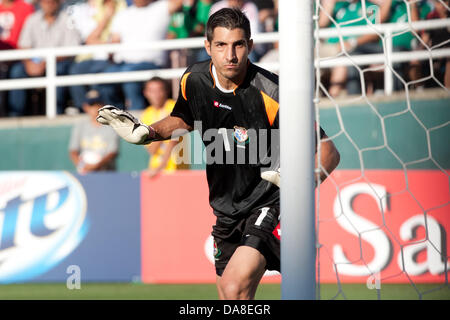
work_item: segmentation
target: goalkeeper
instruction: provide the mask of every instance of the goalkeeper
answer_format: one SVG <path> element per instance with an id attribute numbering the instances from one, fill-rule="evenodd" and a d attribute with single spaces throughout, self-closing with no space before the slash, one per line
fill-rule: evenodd
<path id="1" fill-rule="evenodd" d="M 212 60 L 194 64 L 187 69 L 181 79 L 179 96 L 171 115 L 149 126 L 144 125 L 130 114 L 111 106 L 106 106 L 99 110 L 98 122 L 112 126 L 125 141 L 136 144 L 147 144 L 157 140 L 170 139 L 176 129 L 192 130 L 199 127 L 193 123 L 201 123 L 202 130 L 221 132 L 226 129 L 227 135 L 223 137 L 223 153 L 216 153 L 223 155 L 224 161 L 207 161 L 206 171 L 209 190 L 210 204 L 217 219 L 212 232 L 214 239 L 214 253 L 218 294 L 220 299 L 253 299 L 265 270 L 280 270 L 280 241 L 276 231 L 279 221 L 280 196 L 279 191 L 279 171 L 275 161 L 270 171 L 264 173 L 264 178 L 274 183 L 261 179 L 261 158 L 256 165 L 249 160 L 253 151 L 249 129 L 255 130 L 258 134 L 279 128 L 278 111 L 278 79 L 276 75 L 254 65 L 247 59 L 254 43 L 251 39 L 249 20 L 240 10 L 225 8 L 211 15 L 207 23 L 205 47 Z M 324 141 L 321 145 L 321 182 L 339 163 L 339 154 L 331 141 Z M 280 154 L 273 140 L 262 153 L 273 157 Z M 244 152 L 245 162 L 236 161 L 236 154 Z M 200 132 L 206 146 L 212 143 Z M 234 163 L 227 161 L 231 152 Z M 327 137 L 321 129 L 321 138 Z"/>

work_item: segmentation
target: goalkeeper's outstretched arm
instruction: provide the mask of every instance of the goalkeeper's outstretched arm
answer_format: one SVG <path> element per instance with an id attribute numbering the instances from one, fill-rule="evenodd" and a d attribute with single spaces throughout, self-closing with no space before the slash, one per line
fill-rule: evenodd
<path id="1" fill-rule="evenodd" d="M 167 116 L 161 120 L 154 123 L 150 126 L 155 130 L 155 140 L 165 140 L 177 137 L 176 131 L 184 132 L 183 130 L 191 131 L 194 129 L 188 125 L 179 117 Z"/>
<path id="2" fill-rule="evenodd" d="M 130 113 L 110 105 L 107 105 L 98 110 L 98 114 L 97 121 L 102 124 L 111 126 L 115 130 L 118 135 L 128 142 L 134 144 L 147 144 L 157 140 L 165 140 L 174 137 L 174 133 L 179 129 L 179 132 L 192 131 L 192 128 L 184 122 L 181 118 L 169 116 L 149 126 L 144 124 Z"/>

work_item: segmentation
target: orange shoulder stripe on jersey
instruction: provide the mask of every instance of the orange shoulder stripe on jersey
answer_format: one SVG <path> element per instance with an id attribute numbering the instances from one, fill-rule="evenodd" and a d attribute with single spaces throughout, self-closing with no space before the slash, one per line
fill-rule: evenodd
<path id="1" fill-rule="evenodd" d="M 270 125 L 272 125 L 274 121 L 276 116 L 279 109 L 279 103 L 262 91 L 261 92 L 263 98 L 267 116 L 269 121 Z"/>
<path id="2" fill-rule="evenodd" d="M 185 74 L 184 74 L 181 80 L 181 89 L 183 98 L 187 101 L 186 90 L 186 85 L 187 79 L 190 74 L 190 72 L 189 72 Z"/>

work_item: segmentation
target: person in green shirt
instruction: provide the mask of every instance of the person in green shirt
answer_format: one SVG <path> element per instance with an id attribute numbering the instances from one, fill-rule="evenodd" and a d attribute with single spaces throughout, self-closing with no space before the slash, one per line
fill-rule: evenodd
<path id="1" fill-rule="evenodd" d="M 199 37 L 204 35 L 205 26 L 209 16 L 209 11 L 213 0 L 187 0 L 183 2 L 181 10 L 172 14 L 169 27 L 168 38 L 172 39 L 176 39 L 192 37 Z"/>
<path id="2" fill-rule="evenodd" d="M 433 10 L 432 2 L 423 0 L 421 1 L 407 3 L 402 0 L 392 0 L 392 4 L 388 21 L 388 23 L 407 23 L 427 19 L 427 15 Z M 424 48 L 421 41 L 418 39 L 419 33 L 408 32 L 407 30 L 403 29 L 404 30 L 395 31 L 390 37 L 385 37 L 385 41 L 392 41 L 393 52 L 406 51 L 423 50 Z M 394 63 L 393 67 L 396 73 L 406 82 L 413 82 L 423 77 L 423 72 L 422 63 L 418 60 L 411 60 L 411 61 L 400 63 Z M 394 89 L 397 90 L 404 88 L 403 82 L 396 75 L 394 78 Z M 423 83 L 415 83 L 410 86 L 414 89 L 423 85 Z"/>
<path id="3" fill-rule="evenodd" d="M 427 87 L 443 87 L 450 88 L 450 57 L 445 57 L 441 59 L 433 59 L 433 78 L 425 82 L 421 82 Z M 448 41 L 450 38 L 450 28 L 439 28 L 441 29 L 427 30 L 422 31 L 421 37 L 426 46 L 422 45 L 422 49 L 445 48 L 449 48 L 450 44 Z M 450 7 L 450 0 L 433 0 L 428 2 L 429 6 L 425 8 L 421 8 L 421 16 L 428 20 L 433 19 L 448 19 L 450 16 L 450 12 L 448 8 Z M 423 61 L 422 64 L 423 69 L 427 69 L 427 75 L 431 74 L 429 61 Z"/>
<path id="4" fill-rule="evenodd" d="M 323 28 L 328 27 L 333 28 L 338 26 L 342 28 L 349 26 L 365 25 L 369 23 L 374 24 L 385 23 L 389 17 L 392 0 L 375 0 L 365 1 L 365 15 L 363 11 L 364 8 L 360 0 L 322 0 L 319 18 L 319 27 Z M 343 51 L 350 55 L 377 53 L 381 53 L 383 49 L 379 42 L 379 36 L 375 34 L 357 36 L 343 36 L 344 47 L 341 47 L 339 38 L 330 38 L 321 45 L 320 56 L 323 57 L 336 55 Z M 359 70 L 354 67 L 338 66 L 331 69 L 329 94 L 334 97 L 339 96 L 346 87 L 348 94 L 359 94 L 361 91 L 361 84 Z"/>
<path id="5" fill-rule="evenodd" d="M 168 39 L 179 39 L 193 37 L 200 37 L 204 36 L 206 23 L 209 17 L 209 13 L 213 0 L 185 0 L 183 3 L 182 9 L 172 15 L 169 27 L 168 34 Z M 198 60 L 201 57 L 207 58 L 207 55 L 204 49 L 193 49 L 189 50 L 183 50 L 175 52 L 172 55 L 171 60 L 174 67 L 183 67 Z"/>

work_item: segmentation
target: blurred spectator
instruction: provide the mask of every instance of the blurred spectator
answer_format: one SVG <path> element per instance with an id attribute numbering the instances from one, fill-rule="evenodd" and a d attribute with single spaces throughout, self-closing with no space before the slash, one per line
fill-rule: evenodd
<path id="1" fill-rule="evenodd" d="M 127 6 L 125 0 L 89 0 L 86 2 L 80 3 L 70 7 L 67 9 L 75 27 L 80 33 L 83 43 L 87 45 L 95 45 L 108 43 L 110 39 L 110 27 L 113 17 Z M 101 73 L 113 64 L 109 60 L 109 54 L 105 53 L 90 55 L 81 55 L 77 56 L 69 71 L 71 75 L 94 73 Z M 72 100 L 74 105 L 78 110 L 82 110 L 82 103 L 87 91 L 89 90 L 89 86 L 83 85 L 69 87 Z"/>
<path id="2" fill-rule="evenodd" d="M 22 0 L 2 0 L 0 3 L 0 31 L 1 49 L 16 49 L 20 34 L 23 26 L 28 16 L 34 12 L 33 6 L 27 3 Z"/>
<path id="3" fill-rule="evenodd" d="M 32 14 L 26 21 L 19 38 L 18 47 L 22 49 L 67 46 L 75 46 L 80 44 L 80 38 L 78 34 L 71 25 L 68 15 L 63 11 L 60 10 L 61 0 L 40 0 L 40 10 Z M 16 79 L 21 78 L 42 76 L 45 74 L 46 64 L 45 60 L 41 58 L 36 58 L 32 59 L 28 59 L 13 65 L 10 71 L 10 78 Z M 10 116 L 20 116 L 25 114 L 26 100 L 27 95 L 25 90 L 13 90 L 9 92 L 8 103 Z M 60 114 L 64 112 L 66 101 L 66 96 L 67 88 L 63 87 L 57 87 L 57 112 Z M 57 58 L 56 71 L 58 75 L 67 75 L 72 59 L 64 57 L 65 58 Z"/>
<path id="4" fill-rule="evenodd" d="M 17 44 L 21 30 L 28 16 L 33 13 L 35 7 L 21 0 L 2 0 L 0 3 L 0 50 L 17 49 Z M 9 67 L 13 63 L 9 61 L 0 61 L 0 79 L 7 79 Z M 6 95 L 6 91 L 0 91 L 0 116 L 7 116 Z"/>
<path id="5" fill-rule="evenodd" d="M 422 37 L 423 40 L 429 48 L 450 48 L 450 28 L 448 27 L 443 29 L 427 30 L 424 31 Z M 433 0 L 430 4 L 432 5 L 426 13 L 425 11 L 425 19 L 446 19 L 450 17 L 450 12 L 448 8 L 450 8 L 450 0 Z M 450 89 L 450 58 L 447 58 L 441 59 L 435 59 L 433 65 L 434 73 L 438 80 L 443 83 L 445 87 Z"/>
<path id="6" fill-rule="evenodd" d="M 418 21 L 420 19 L 419 14 L 419 10 L 416 2 L 412 2 L 407 5 L 403 0 L 392 0 L 392 4 L 390 12 L 390 16 L 387 22 L 392 23 L 398 23 Z M 410 51 L 418 49 L 418 40 L 413 33 L 401 31 L 402 32 L 395 32 L 392 36 L 393 51 Z M 398 63 L 393 64 L 394 69 L 406 82 L 418 80 L 421 75 L 420 61 L 416 60 L 411 60 L 410 62 Z M 399 90 L 404 86 L 401 80 L 396 76 L 394 76 L 394 89 Z M 390 38 L 385 40 L 390 41 Z"/>
<path id="7" fill-rule="evenodd" d="M 69 7 L 83 3 L 89 0 L 64 0 L 62 3 L 62 8 L 65 10 Z M 34 0 L 27 0 L 30 1 L 36 1 Z"/>
<path id="8" fill-rule="evenodd" d="M 119 146 L 119 137 L 111 127 L 99 124 L 96 120 L 98 113 L 98 109 L 105 105 L 97 90 L 91 90 L 86 94 L 83 109 L 90 119 L 81 121 L 74 126 L 72 130 L 69 146 L 69 154 L 72 161 L 80 174 L 84 174 L 95 171 L 116 170 L 116 165 L 115 161 L 118 154 Z"/>
<path id="9" fill-rule="evenodd" d="M 258 9 L 259 23 L 259 32 L 273 32 L 278 31 L 277 27 L 278 19 L 278 0 L 253 0 L 256 5 Z M 278 43 L 259 43 L 254 46 L 255 55 L 259 62 L 261 62 L 261 60 L 266 54 L 274 49 L 277 51 Z"/>
<path id="10" fill-rule="evenodd" d="M 111 41 L 114 43 L 121 43 L 125 45 L 129 45 L 166 39 L 170 20 L 170 15 L 180 9 L 182 4 L 182 0 L 160 0 L 156 1 L 146 0 L 134 0 L 134 5 L 118 13 L 114 18 L 111 25 Z M 165 56 L 165 52 L 158 50 L 139 50 L 137 51 L 124 51 L 114 54 L 114 60 L 115 64 L 106 68 L 105 72 L 113 72 L 147 70 L 159 68 L 165 65 L 166 61 Z M 98 87 L 108 104 L 116 105 L 117 107 L 131 109 L 144 109 L 146 105 L 145 99 L 142 93 L 142 82 L 128 82 L 120 85 L 101 85 Z M 118 92 L 121 88 L 125 97 L 125 105 Z"/>
<path id="11" fill-rule="evenodd" d="M 169 27 L 168 36 L 169 39 L 174 39 L 204 36 L 206 23 L 208 19 L 211 6 L 213 0 L 183 0 L 182 9 L 172 14 Z"/>
<path id="12" fill-rule="evenodd" d="M 342 1 L 344 0 L 321 0 L 322 9 L 319 15 L 319 27 L 324 28 L 324 27 L 349 26 L 384 23 L 389 17 L 392 0 L 376 0 L 366 1 L 366 13 L 363 15 L 361 2 L 356 0 Z M 339 38 L 330 38 L 324 43 L 320 45 L 320 58 L 338 55 L 342 50 L 351 55 L 382 53 L 383 49 L 379 43 L 379 39 L 378 35 L 369 34 L 358 36 L 343 36 L 344 48 L 340 48 Z M 331 69 L 329 92 L 331 96 L 336 96 L 340 95 L 345 86 L 349 94 L 357 94 L 361 93 L 361 87 L 360 74 L 357 68 L 353 67 L 339 66 Z"/>
<path id="13" fill-rule="evenodd" d="M 419 0 L 417 4 L 419 8 L 419 15 L 421 20 L 425 20 L 426 19 L 428 14 L 434 10 L 434 3 L 436 2 L 440 2 L 437 0 Z"/>
<path id="14" fill-rule="evenodd" d="M 399 23 L 410 22 L 419 20 L 419 11 L 416 2 L 412 2 L 407 5 L 404 1 L 400 0 L 392 0 L 392 3 L 389 18 L 387 22 L 392 23 Z M 393 46 L 400 51 L 410 51 L 414 49 L 417 45 L 415 36 L 410 32 L 397 32 L 392 35 Z M 408 11 L 408 6 L 409 8 L 409 14 Z"/>
<path id="15" fill-rule="evenodd" d="M 245 13 L 250 22 L 251 34 L 253 36 L 260 32 L 259 14 L 258 9 L 256 5 L 253 1 L 247 0 L 220 0 L 212 5 L 211 9 L 209 14 L 211 15 L 221 9 L 228 7 L 236 7 L 240 9 Z M 253 62 L 257 62 L 262 55 L 263 54 L 261 46 L 255 43 L 252 50 L 249 55 L 249 59 Z"/>
<path id="16" fill-rule="evenodd" d="M 260 14 L 260 21 L 265 32 L 278 32 L 278 0 L 270 1 L 262 0 L 258 6 Z M 264 45 L 263 55 L 259 60 L 260 63 L 273 62 L 279 62 L 279 44 L 280 43 L 276 42 L 270 45 Z M 272 2 L 271 6 L 268 2 Z"/>
<path id="17" fill-rule="evenodd" d="M 277 5 L 278 0 L 253 0 L 257 7 L 259 14 L 259 21 L 260 25 L 259 30 L 263 32 L 275 32 L 275 25 L 278 13 L 277 10 L 278 6 Z"/>
<path id="18" fill-rule="evenodd" d="M 170 114 L 175 104 L 175 101 L 169 98 L 169 86 L 167 82 L 161 78 L 157 77 L 154 77 L 144 84 L 144 97 L 150 102 L 150 106 L 145 109 L 141 116 L 141 121 L 146 124 L 149 125 L 158 121 L 164 118 Z M 153 177 L 162 171 L 169 172 L 176 170 L 178 168 L 175 159 L 175 155 L 172 154 L 172 150 L 177 144 L 182 142 L 169 140 L 165 141 L 158 141 L 145 146 L 150 155 L 149 167 L 147 171 L 148 176 Z"/>
<path id="19" fill-rule="evenodd" d="M 167 37 L 169 39 L 176 39 L 192 37 L 204 37 L 206 24 L 209 17 L 209 12 L 212 4 L 212 0 L 184 0 L 181 10 L 178 11 L 172 14 Z M 170 50 L 170 64 L 171 68 L 181 68 L 199 61 L 210 59 L 204 48 L 196 48 L 192 49 Z M 178 79 L 173 79 L 172 84 L 173 92 L 177 92 L 179 81 Z"/>

